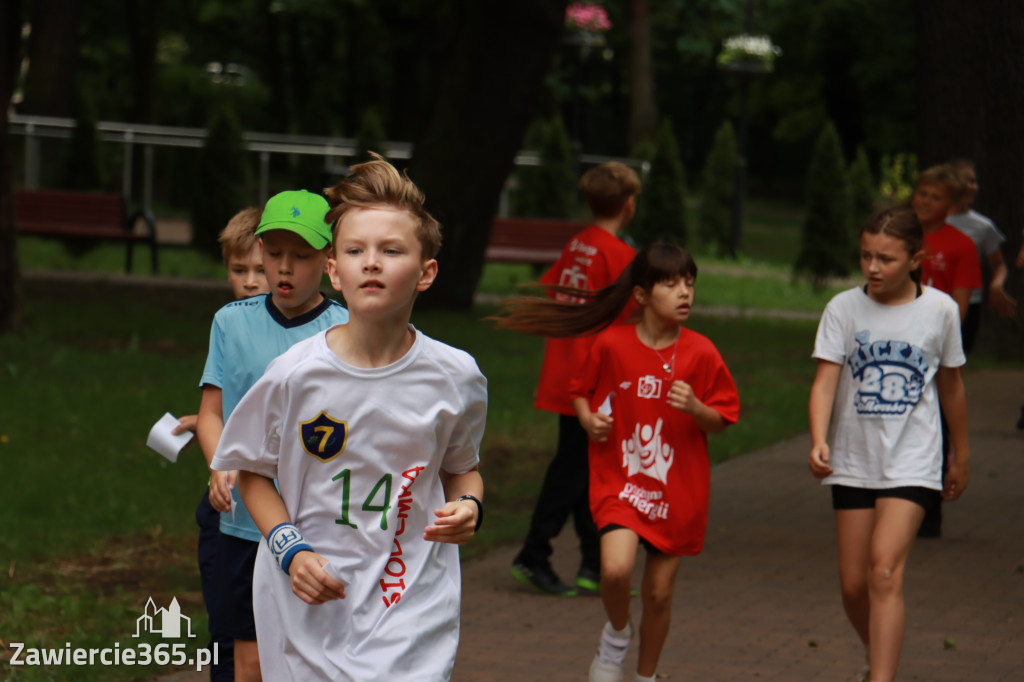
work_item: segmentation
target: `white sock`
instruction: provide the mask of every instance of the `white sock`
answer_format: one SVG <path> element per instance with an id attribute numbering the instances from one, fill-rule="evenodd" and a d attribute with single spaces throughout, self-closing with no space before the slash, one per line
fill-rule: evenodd
<path id="1" fill-rule="evenodd" d="M 632 627 L 629 622 L 624 630 L 615 630 L 609 621 L 604 627 L 597 655 L 606 662 L 621 666 L 628 650 L 632 635 Z"/>
<path id="2" fill-rule="evenodd" d="M 656 682 L 656 675 L 648 677 L 642 676 L 638 673 L 635 678 L 635 682 Z"/>

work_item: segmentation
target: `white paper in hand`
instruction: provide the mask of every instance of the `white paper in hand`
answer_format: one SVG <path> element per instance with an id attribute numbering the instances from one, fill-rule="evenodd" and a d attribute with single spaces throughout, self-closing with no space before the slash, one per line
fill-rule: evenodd
<path id="1" fill-rule="evenodd" d="M 179 434 L 172 434 L 173 429 L 177 427 L 179 420 L 169 413 L 165 413 L 151 428 L 146 444 L 171 462 L 175 463 L 182 448 L 189 443 L 193 436 L 191 432 L 186 430 Z"/>
<path id="2" fill-rule="evenodd" d="M 599 407 L 597 411 L 598 413 L 606 415 L 612 415 L 612 400 L 616 393 L 615 391 L 611 391 L 608 395 L 603 403 Z"/>
<path id="3" fill-rule="evenodd" d="M 322 565 L 322 567 L 327 575 L 328 575 L 344 587 L 349 585 L 348 581 L 344 580 L 335 566 L 329 562 Z"/>

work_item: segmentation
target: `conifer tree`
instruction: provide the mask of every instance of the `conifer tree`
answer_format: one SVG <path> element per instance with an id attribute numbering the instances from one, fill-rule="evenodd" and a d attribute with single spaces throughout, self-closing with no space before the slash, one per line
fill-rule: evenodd
<path id="1" fill-rule="evenodd" d="M 729 254 L 731 250 L 732 208 L 735 197 L 735 169 L 737 150 L 737 141 L 731 124 L 727 119 L 717 131 L 706 161 L 703 176 L 703 185 L 699 233 L 702 246 L 709 253 L 720 256 Z"/>
<path id="2" fill-rule="evenodd" d="M 849 225 L 850 217 L 850 195 L 845 164 L 838 134 L 833 124 L 828 122 L 818 137 L 810 162 L 807 179 L 806 208 L 807 212 L 803 226 L 800 252 L 794 266 L 795 274 L 808 274 L 816 287 L 822 288 L 828 276 L 846 276 L 850 271 L 852 247 Z"/>
<path id="3" fill-rule="evenodd" d="M 518 186 L 512 197 L 512 212 L 519 217 L 558 218 L 570 219 L 577 216 L 577 167 L 568 133 L 561 117 L 556 115 L 552 120 L 537 120 L 527 132 L 524 141 L 525 148 L 536 152 L 540 161 L 539 166 L 520 166 L 516 172 Z"/>
<path id="4" fill-rule="evenodd" d="M 363 111 L 359 129 L 355 137 L 357 151 L 355 156 L 351 159 L 351 165 L 371 160 L 370 150 L 386 157 L 384 146 L 386 135 L 381 117 L 375 108 L 369 107 Z"/>
<path id="5" fill-rule="evenodd" d="M 858 147 L 857 151 L 848 171 L 848 177 L 851 200 L 851 209 L 850 222 L 851 234 L 856 234 L 861 226 L 876 209 L 876 202 L 879 196 L 871 170 L 866 152 L 863 147 Z"/>
<path id="6" fill-rule="evenodd" d="M 678 147 L 670 119 L 665 118 L 659 126 L 653 156 L 650 161 L 650 170 L 638 200 L 638 211 L 628 228 L 628 235 L 639 248 L 658 240 L 672 242 L 683 246 L 687 245 L 688 233 L 685 200 L 686 191 L 685 170 L 680 159 Z"/>
<path id="7" fill-rule="evenodd" d="M 217 239 L 219 234 L 233 215 L 251 203 L 248 192 L 250 173 L 242 131 L 239 120 L 226 100 L 219 103 L 213 111 L 207 131 L 207 136 L 201 151 L 192 204 L 192 223 L 193 245 L 217 259 L 222 255 Z"/>

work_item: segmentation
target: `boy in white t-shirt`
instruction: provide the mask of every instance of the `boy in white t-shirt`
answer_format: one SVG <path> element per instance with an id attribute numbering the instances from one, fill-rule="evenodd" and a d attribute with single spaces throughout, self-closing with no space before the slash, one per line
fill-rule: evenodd
<path id="1" fill-rule="evenodd" d="M 482 521 L 483 482 L 477 467 L 486 413 L 486 381 L 470 355 L 424 336 L 408 323 L 416 294 L 429 288 L 436 276 L 439 224 L 423 210 L 423 193 L 379 156 L 374 161 L 353 166 L 350 176 L 325 192 L 332 206 L 326 220 L 334 225 L 334 247 L 328 268 L 332 285 L 344 295 L 351 319 L 292 347 L 269 366 L 266 373 L 243 398 L 226 425 L 212 466 L 219 470 L 239 468 L 239 488 L 255 522 L 268 541 L 260 546 L 254 574 L 254 603 L 262 669 L 266 680 L 442 680 L 450 678 L 459 637 L 460 573 L 457 546 L 472 538 Z"/>

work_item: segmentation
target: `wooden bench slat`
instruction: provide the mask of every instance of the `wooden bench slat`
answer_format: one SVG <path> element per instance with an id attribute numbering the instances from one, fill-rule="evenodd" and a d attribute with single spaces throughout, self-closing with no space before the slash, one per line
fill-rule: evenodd
<path id="1" fill-rule="evenodd" d="M 562 251 L 572 238 L 587 227 L 589 223 L 577 221 L 536 218 L 494 218 L 488 244 L 485 253 L 485 259 L 492 262 L 521 263 L 537 265 L 547 265 L 557 261 Z"/>

